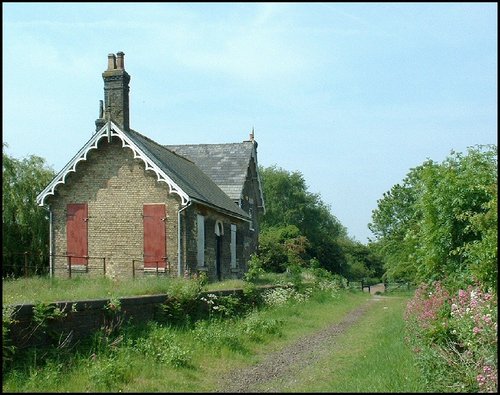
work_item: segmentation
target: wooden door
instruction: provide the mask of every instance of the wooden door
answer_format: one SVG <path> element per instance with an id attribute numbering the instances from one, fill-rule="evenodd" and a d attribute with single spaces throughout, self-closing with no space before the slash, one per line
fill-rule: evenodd
<path id="1" fill-rule="evenodd" d="M 144 242 L 144 268 L 159 268 L 164 269 L 166 261 L 166 208 L 164 204 L 145 204 L 143 207 Z"/>
<path id="2" fill-rule="evenodd" d="M 67 234 L 67 255 L 71 257 L 71 265 L 86 265 L 88 260 L 88 205 L 84 203 L 82 204 L 67 204 L 67 220 L 66 224 L 67 226 L 66 230 Z"/>

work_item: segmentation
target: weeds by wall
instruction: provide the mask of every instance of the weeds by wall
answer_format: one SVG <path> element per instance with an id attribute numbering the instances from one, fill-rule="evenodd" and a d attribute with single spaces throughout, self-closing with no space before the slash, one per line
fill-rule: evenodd
<path id="1" fill-rule="evenodd" d="M 81 340 L 102 329 L 112 330 L 112 327 L 126 323 L 143 323 L 149 321 L 167 322 L 174 325 L 181 325 L 215 315 L 223 317 L 243 313 L 250 308 L 258 306 L 262 301 L 262 292 L 269 289 L 283 287 L 281 286 L 256 286 L 243 289 L 212 291 L 204 291 L 194 295 L 170 295 L 164 294 L 149 296 L 140 296 L 66 302 L 27 304 L 4 307 L 3 332 L 4 344 L 9 350 L 33 347 L 60 346 L 64 343 L 72 344 Z M 213 304 L 217 297 L 217 305 Z"/>

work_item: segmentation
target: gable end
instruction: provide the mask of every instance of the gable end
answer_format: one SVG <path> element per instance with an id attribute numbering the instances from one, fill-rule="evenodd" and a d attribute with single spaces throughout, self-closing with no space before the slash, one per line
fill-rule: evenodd
<path id="1" fill-rule="evenodd" d="M 121 129 L 109 120 L 84 146 L 56 176 L 42 192 L 37 196 L 36 200 L 39 206 L 43 206 L 46 198 L 50 195 L 54 195 L 56 187 L 60 184 L 64 184 L 67 176 L 71 172 L 76 172 L 76 165 L 81 161 L 87 160 L 87 155 L 90 150 L 98 148 L 98 142 L 103 138 L 108 138 L 108 142 L 114 136 L 121 138 L 123 148 L 129 148 L 133 151 L 134 159 L 141 159 L 145 165 L 145 170 L 152 170 L 157 175 L 157 181 L 165 182 L 169 187 L 169 192 L 177 194 L 181 199 L 181 205 L 184 206 L 190 201 L 190 197 L 145 154 Z"/>

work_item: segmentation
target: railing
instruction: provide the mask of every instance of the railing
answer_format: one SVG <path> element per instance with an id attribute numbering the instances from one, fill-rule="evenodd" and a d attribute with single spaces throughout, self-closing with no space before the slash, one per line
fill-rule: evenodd
<path id="1" fill-rule="evenodd" d="M 8 253 L 3 253 L 2 268 L 2 278 L 11 277 L 28 277 L 38 275 L 48 275 L 55 272 L 67 271 L 68 277 L 71 278 L 73 274 L 79 273 L 99 272 L 106 276 L 106 257 L 79 256 L 66 254 L 62 255 L 41 253 L 21 252 L 10 252 Z"/>
<path id="2" fill-rule="evenodd" d="M 371 291 L 371 284 L 370 282 L 366 282 L 363 280 L 361 280 L 361 291 L 363 292 L 366 287 L 368 289 L 368 293 L 372 292 Z"/>
<path id="3" fill-rule="evenodd" d="M 73 273 L 88 273 L 95 270 L 100 271 L 102 270 L 102 275 L 106 276 L 106 258 L 104 257 L 80 256 L 72 255 L 51 255 L 55 258 L 58 257 L 62 258 L 66 258 L 67 264 L 68 277 L 71 278 Z M 92 265 L 88 264 L 90 260 L 97 260 L 98 262 L 102 262 L 102 264 Z M 81 261 L 83 258 L 84 264 L 79 263 L 75 263 L 75 260 Z M 54 269 L 59 268 L 55 264 Z"/>
<path id="4" fill-rule="evenodd" d="M 29 277 L 35 275 L 49 275 L 49 262 L 48 255 L 41 252 L 36 253 L 30 252 L 4 252 L 2 262 L 2 277 Z"/>
<path id="5" fill-rule="evenodd" d="M 151 262 L 147 264 L 141 259 L 132 259 L 132 275 L 134 279 L 136 276 L 136 272 L 142 272 L 143 275 L 148 274 L 154 274 L 157 276 L 162 275 L 166 275 L 170 276 L 172 274 L 171 267 L 170 263 L 167 257 Z M 154 265 L 150 266 L 152 262 Z"/>
<path id="6" fill-rule="evenodd" d="M 2 278 L 10 277 L 14 278 L 19 277 L 28 277 L 38 275 L 49 275 L 52 269 L 52 274 L 66 272 L 68 277 L 71 278 L 75 275 L 83 275 L 91 273 L 98 273 L 104 276 L 108 273 L 109 258 L 93 256 L 81 256 L 70 254 L 54 254 L 23 252 L 14 253 L 3 253 L 2 270 Z M 168 258 L 164 257 L 155 261 L 149 261 L 145 264 L 144 259 L 132 259 L 132 276 L 135 277 L 139 273 L 146 275 L 154 275 L 158 276 L 163 275 L 172 276 L 172 268 Z M 125 265 L 126 261 L 122 260 Z"/>
<path id="7" fill-rule="evenodd" d="M 97 273 L 106 276 L 108 270 L 109 258 L 93 256 L 79 256 L 71 254 L 48 254 L 40 253 L 20 252 L 18 253 L 3 253 L 2 270 L 2 278 L 11 277 L 28 277 L 38 275 L 49 275 L 52 269 L 52 274 L 66 272 L 68 277 L 71 278 L 75 275 L 85 275 L 91 273 Z M 132 259 L 132 276 L 135 278 L 139 272 L 143 275 L 170 276 L 174 274 L 172 266 L 167 257 L 154 261 L 145 263 L 143 258 L 139 259 Z"/>

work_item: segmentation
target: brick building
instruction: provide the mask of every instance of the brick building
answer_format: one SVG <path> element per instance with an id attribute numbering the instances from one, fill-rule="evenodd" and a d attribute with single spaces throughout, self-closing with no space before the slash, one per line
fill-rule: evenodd
<path id="1" fill-rule="evenodd" d="M 225 144 L 181 145 L 162 145 L 131 129 L 129 125 L 129 75 L 125 70 L 123 52 L 108 55 L 108 68 L 102 75 L 104 82 L 104 99 L 101 104 L 95 133 L 37 197 L 38 204 L 48 209 L 50 220 L 51 273 L 56 276 L 66 276 L 70 273 L 104 274 L 116 278 L 152 272 L 176 275 L 205 271 L 211 280 L 241 277 L 247 269 L 247 261 L 258 246 L 259 217 L 265 211 L 257 160 L 257 145 L 252 132 L 247 142 Z"/>

